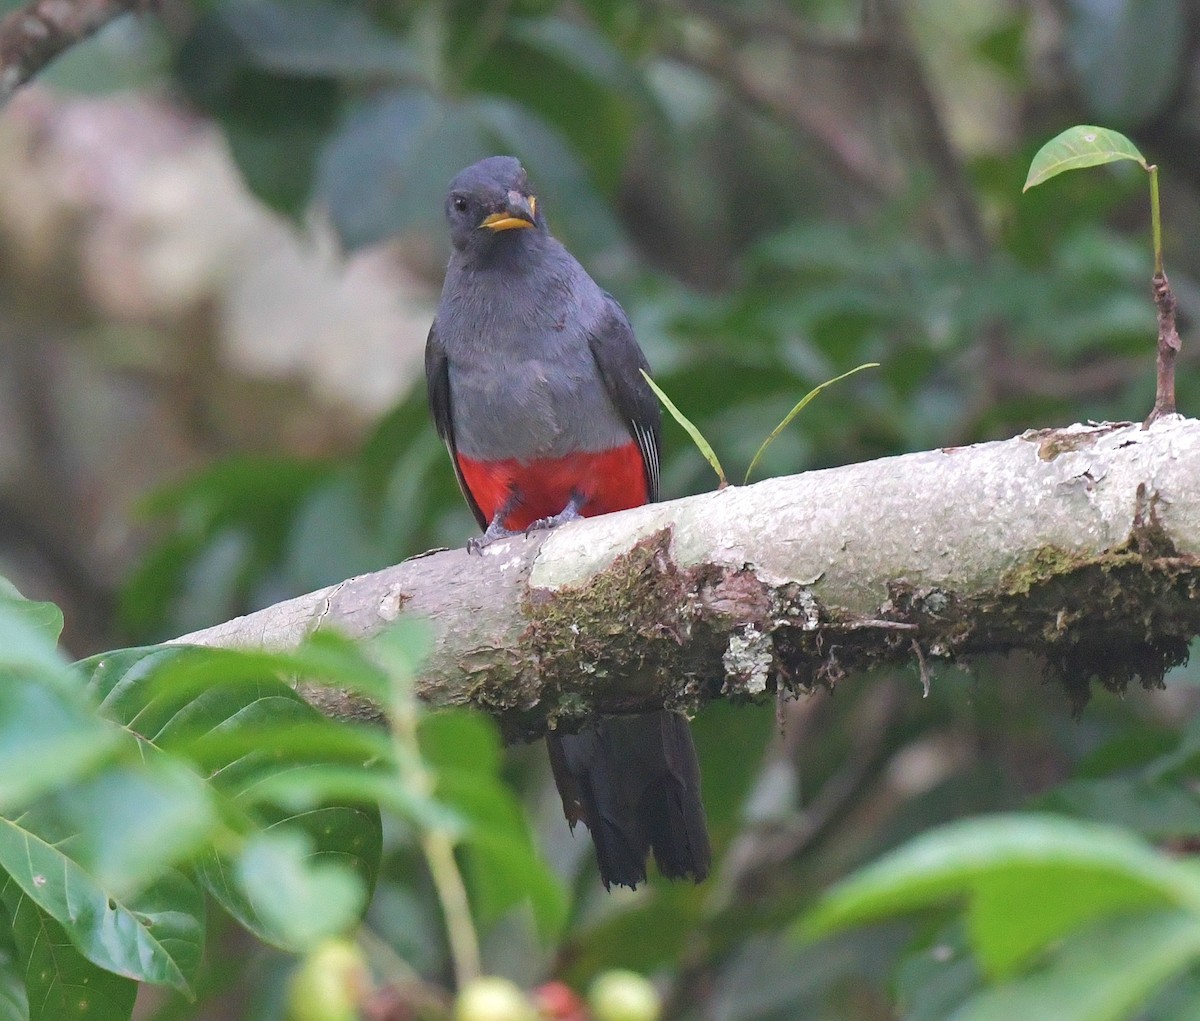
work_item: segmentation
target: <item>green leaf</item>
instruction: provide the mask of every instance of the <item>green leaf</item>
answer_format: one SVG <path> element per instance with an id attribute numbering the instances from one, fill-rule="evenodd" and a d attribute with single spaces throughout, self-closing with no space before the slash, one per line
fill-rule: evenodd
<path id="1" fill-rule="evenodd" d="M 444 100 L 414 88 L 380 90 L 362 101 L 341 123 L 324 146 L 317 168 L 316 193 L 328 206 L 333 223 L 347 247 L 357 247 L 417 228 L 442 229 L 442 206 L 448 184 L 457 171 L 489 154 L 489 147 L 468 105 Z"/>
<path id="2" fill-rule="evenodd" d="M 327 806 L 300 814 L 283 816 L 279 824 L 250 838 L 255 847 L 264 838 L 301 841 L 305 848 L 317 848 L 315 853 L 305 852 L 314 868 L 325 862 L 339 874 L 355 878 L 355 902 L 363 903 L 376 878 L 382 841 L 378 811 L 336 806 Z M 231 917 L 263 941 L 293 953 L 306 949 L 310 935 L 329 926 L 329 919 L 280 918 L 284 906 L 277 904 L 271 890 L 259 891 L 252 885 L 260 881 L 267 882 L 264 859 L 271 851 L 270 845 L 257 853 L 248 872 L 241 860 L 213 852 L 200 861 L 196 872 L 203 886 Z M 288 908 L 292 913 L 310 909 L 316 901 L 311 897 Z M 339 880 L 331 880 L 338 890 L 347 886 Z M 268 902 L 265 907 L 257 895 L 261 893 Z"/>
<path id="3" fill-rule="evenodd" d="M 218 821 L 207 789 L 196 773 L 152 748 L 143 748 L 144 760 L 116 766 L 44 797 L 20 815 L 0 821 L 0 842 L 32 845 L 41 857 L 40 869 L 56 870 L 59 857 L 84 871 L 91 882 L 111 897 L 122 899 L 144 887 L 166 869 L 191 857 L 211 838 Z M 11 851 L 2 855 L 11 873 Z M 58 920 L 69 927 L 69 919 L 52 912 Z M 46 884 L 52 887 L 59 879 L 51 875 Z"/>
<path id="4" fill-rule="evenodd" d="M 379 700 L 390 706 L 411 697 L 412 685 L 420 666 L 428 654 L 431 640 L 428 626 L 423 620 L 403 619 L 393 624 L 370 639 L 367 646 L 384 671 L 388 681 L 387 698 Z"/>
<path id="5" fill-rule="evenodd" d="M 268 775 L 245 792 L 240 799 L 242 805 L 269 802 L 297 815 L 333 802 L 378 804 L 381 808 L 423 828 L 442 830 L 455 837 L 466 829 L 466 822 L 459 813 L 435 800 L 410 791 L 399 780 L 394 769 L 371 770 L 358 766 L 331 766 L 314 764 Z"/>
<path id="6" fill-rule="evenodd" d="M 0 669 L 35 674 L 49 679 L 64 680 L 68 675 L 66 660 L 57 649 L 57 638 L 62 625 L 61 614 L 53 604 L 34 602 L 0 593 Z"/>
<path id="7" fill-rule="evenodd" d="M 838 382 L 864 369 L 878 367 L 880 363 L 871 362 L 862 364 L 832 379 L 826 381 L 809 391 L 790 411 L 760 446 L 752 459 L 744 477 L 743 484 L 747 482 L 759 460 L 771 444 L 780 434 L 795 418 L 820 392 Z"/>
<path id="8" fill-rule="evenodd" d="M 567 901 L 563 890 L 533 838 L 521 804 L 501 778 L 502 748 L 495 723 L 481 713 L 459 710 L 435 712 L 421 718 L 418 736 L 422 754 L 435 776 L 437 803 L 447 806 L 468 825 L 455 834 L 466 863 L 466 875 L 475 913 L 485 925 L 495 923 L 508 909 L 528 900 L 540 933 L 547 937 L 559 932 L 566 919 Z"/>
<path id="9" fill-rule="evenodd" d="M 467 859 L 466 873 L 474 909 L 484 924 L 494 923 L 510 908 L 527 900 L 532 910 L 537 929 L 543 939 L 550 940 L 561 931 L 567 919 L 569 903 L 562 885 L 535 848 L 525 837 L 478 828 L 472 831 L 462 843 Z"/>
<path id="10" fill-rule="evenodd" d="M 52 644 L 56 644 L 60 636 L 64 623 L 62 611 L 54 603 L 27 599 L 19 591 L 7 578 L 0 576 L 0 601 L 15 604 L 8 608 L 24 617 L 29 624 L 42 631 Z"/>
<path id="11" fill-rule="evenodd" d="M 193 884 L 177 872 L 163 870 L 160 861 L 178 849 L 178 839 L 172 836 L 169 848 L 143 847 L 140 861 L 132 862 L 121 857 L 130 846 L 128 836 L 115 828 L 78 834 L 69 815 L 55 816 L 58 800 L 16 819 L 0 819 L 0 865 L 40 908 L 62 925 L 71 940 L 89 960 L 105 969 L 143 981 L 169 984 L 187 994 L 199 963 L 202 944 L 203 904 Z M 100 881 L 75 858 L 79 856 L 112 873 L 117 880 L 128 881 L 130 867 L 146 867 L 156 878 L 130 893 Z M 136 833 L 166 840 L 163 828 L 141 826 Z M 141 814 L 132 803 L 124 818 Z"/>
<path id="12" fill-rule="evenodd" d="M 9 881 L 7 876 L 0 876 L 0 1021 L 30 1021 L 25 972 L 30 956 L 27 948 L 22 946 L 11 915 L 4 901 L 4 887 Z M 24 896 L 16 889 L 16 896 Z"/>
<path id="13" fill-rule="evenodd" d="M 660 401 L 676 421 L 682 426 L 716 474 L 722 489 L 729 484 L 715 452 L 696 426 L 680 411 L 666 394 L 645 370 L 641 370 L 643 376 Z"/>
<path id="14" fill-rule="evenodd" d="M 299 459 L 243 456 L 224 460 L 178 484 L 158 489 L 138 507 L 142 515 L 168 519 L 175 529 L 169 538 L 147 557 L 122 590 L 120 614 L 127 630 L 139 635 L 174 635 L 213 623 L 212 608 L 229 609 L 220 619 L 239 611 L 261 581 L 265 565 L 277 562 L 290 541 L 291 524 L 301 503 L 330 476 L 329 465 Z M 197 561 L 208 558 L 207 571 L 200 571 Z M 289 164 L 295 176 L 295 162 Z"/>
<path id="15" fill-rule="evenodd" d="M 367 675 L 361 651 L 338 642 L 320 643 L 320 649 L 303 648 L 294 656 L 183 647 L 122 650 L 89 661 L 92 687 L 102 700 L 102 711 L 136 728 L 149 741 L 175 755 L 186 756 L 205 772 L 216 790 L 243 814 L 234 822 L 254 836 L 258 826 L 270 827 L 271 835 L 310 841 L 318 860 L 337 861 L 353 869 L 366 889 L 373 884 L 381 852 L 380 819 L 375 804 L 317 805 L 309 798 L 300 809 L 287 806 L 288 794 L 298 798 L 305 781 L 299 778 L 290 792 L 282 778 L 310 766 L 336 766 L 324 779 L 330 791 L 339 769 L 364 771 L 364 763 L 391 749 L 370 738 L 369 732 L 325 719 L 276 676 L 281 666 L 321 669 L 360 681 Z M 214 850 L 205 855 L 196 868 L 203 887 L 240 923 L 266 941 L 294 949 L 276 919 L 264 919 L 239 884 L 237 862 Z M 307 794 L 320 794 L 319 769 L 308 776 Z M 374 684 L 380 685 L 378 669 L 367 664 Z"/>
<path id="16" fill-rule="evenodd" d="M 639 80 L 633 68 L 619 50 L 611 44 L 605 35 L 585 23 L 568 18 L 549 16 L 550 17 L 514 19 L 507 27 L 506 35 L 553 57 L 576 73 L 583 74 L 609 91 L 635 93 L 641 92 Z"/>
<path id="17" fill-rule="evenodd" d="M 979 991 L 983 983 L 978 966 L 966 943 L 965 927 L 957 920 L 949 925 L 938 927 L 927 935 L 923 934 L 917 946 L 910 948 L 893 973 L 891 983 L 896 1013 L 906 1021 L 943 1021 L 953 1015 L 953 1010 Z"/>
<path id="18" fill-rule="evenodd" d="M 424 758 L 436 771 L 449 770 L 470 771 L 489 776 L 497 776 L 501 767 L 503 756 L 502 744 L 495 723 L 483 713 L 460 709 L 430 712 L 422 716 L 419 725 L 419 743 Z"/>
<path id="19" fill-rule="evenodd" d="M 342 98 L 337 80 L 317 74 L 272 72 L 249 58 L 243 41 L 218 14 L 195 18 L 189 33 L 175 51 L 176 80 L 190 100 L 223 124 L 226 143 L 249 186 L 258 197 L 280 211 L 298 217 L 310 201 L 315 159 L 340 110 Z M 260 479 L 260 489 L 264 491 L 280 480 Z M 243 512 L 258 513 L 260 508 L 247 508 Z"/>
<path id="20" fill-rule="evenodd" d="M 1143 125 L 1164 113 L 1186 70 L 1189 6 L 1186 0 L 1069 0 L 1065 5 L 1065 31 L 1060 43 L 1088 109 L 1103 120 L 1124 125 Z"/>
<path id="21" fill-rule="evenodd" d="M 1039 797 L 1031 807 L 1040 810 L 1090 819 L 1131 829 L 1150 839 L 1160 840 L 1186 838 L 1200 832 L 1200 797 L 1183 785 L 1130 777 L 1111 777 L 1107 778 L 1068 781 Z"/>
<path id="22" fill-rule="evenodd" d="M 0 682 L 0 811 L 11 813 L 34 799 L 91 771 L 113 755 L 124 739 L 120 731 L 98 719 L 81 702 L 50 686 L 16 677 L 1 677 Z"/>
<path id="23" fill-rule="evenodd" d="M 1183 975 L 1168 984 L 1147 1008 L 1146 1016 L 1154 1021 L 1193 1021 L 1200 1016 L 1200 968 L 1193 967 L 1187 975 Z"/>
<path id="24" fill-rule="evenodd" d="M 953 1015 L 953 1021 L 1010 1021 L 1015 1018 L 1052 1018 L 1056 1021 L 1126 1021 L 1167 980 L 1200 958 L 1200 919 L 1193 913 L 1161 911 L 1105 920 L 1069 938 L 1036 974 L 1001 985 L 976 996 Z"/>
<path id="25" fill-rule="evenodd" d="M 255 727 L 244 725 L 239 721 L 192 734 L 174 734 L 168 740 L 171 751 L 193 763 L 203 772 L 227 787 L 229 782 L 226 771 L 231 765 L 252 761 L 261 765 L 264 774 L 280 773 L 281 778 L 288 775 L 293 767 L 329 763 L 350 763 L 349 769 L 363 771 L 363 764 L 373 760 L 389 762 L 393 749 L 387 733 L 380 728 L 313 718 L 289 700 L 280 700 L 281 715 L 274 715 L 266 699 L 259 699 L 249 711 L 256 719 Z M 253 802 L 263 798 L 258 792 L 247 792 Z"/>
<path id="26" fill-rule="evenodd" d="M 385 32 L 363 12 L 348 4 L 313 0 L 290 0 L 286 4 L 265 0 L 239 1 L 222 5 L 219 15 L 243 46 L 247 57 L 259 66 L 279 73 L 304 76 L 340 78 L 353 76 L 418 75 L 420 65 L 409 47 L 398 38 Z"/>
<path id="27" fill-rule="evenodd" d="M 194 883 L 177 870 L 163 873 L 154 883 L 123 901 L 112 897 L 66 855 L 4 821 L 0 823 L 0 864 L 27 898 L 51 918 L 60 923 L 70 941 L 88 961 L 109 972 L 146 982 L 170 985 L 188 996 L 201 961 L 204 933 L 204 901 Z"/>
<path id="28" fill-rule="evenodd" d="M 352 109 L 329 139 L 321 155 L 317 175 L 317 193 L 328 206 L 335 227 L 348 247 L 357 247 L 399 234 L 422 230 L 444 236 L 443 204 L 448 183 L 459 170 L 494 152 L 509 152 L 523 160 L 538 190 L 539 207 L 560 218 L 561 233 L 577 250 L 595 252 L 615 249 L 623 238 L 613 212 L 596 192 L 577 156 L 556 130 L 520 104 L 504 98 L 485 96 L 455 100 L 414 88 L 394 88 L 374 92 Z"/>
<path id="29" fill-rule="evenodd" d="M 366 890 L 355 872 L 341 865 L 313 860 L 311 843 L 301 834 L 276 830 L 252 837 L 239 856 L 236 867 L 236 880 L 239 890 L 255 911 L 264 929 L 273 935 L 272 942 L 299 950 L 308 950 L 325 937 L 345 934 L 357 921 L 366 903 Z"/>
<path id="30" fill-rule="evenodd" d="M 936 829 L 902 846 L 833 888 L 801 922 L 800 932 L 813 936 L 907 911 L 960 899 L 969 901 L 968 928 L 977 956 L 992 975 L 1009 974 L 1036 950 L 1080 925 L 1110 913 L 1178 905 L 1200 914 L 1200 870 L 1192 863 L 1173 860 L 1121 829 L 1033 814 L 997 816 L 968 820 Z M 1037 904 L 1038 911 L 1015 912 L 1013 904 Z"/>
<path id="31" fill-rule="evenodd" d="M 1117 132 L 1105 128 L 1087 125 L 1081 125 L 1067 129 L 1041 147 L 1032 160 L 1023 189 L 1024 192 L 1065 171 L 1106 164 L 1131 159 L 1148 171 L 1150 167 L 1144 157 L 1128 138 Z"/>
<path id="32" fill-rule="evenodd" d="M 24 988 L 19 994 L 0 997 L 0 1018 L 10 1021 L 129 1021 L 137 992 L 137 982 L 98 967 L 81 954 L 67 937 L 64 929 L 27 897 L 12 880 L 5 877 L 0 895 L 11 921 L 11 930 L 20 963 Z M 19 1012 L 26 999 L 28 1004 L 27 1013 Z"/>
<path id="33" fill-rule="evenodd" d="M 967 931 L 981 965 L 989 975 L 1003 977 L 1018 971 L 1037 951 L 1096 916 L 1109 915 L 1170 902 L 1166 897 L 1156 895 L 1138 878 L 1093 868 L 1087 865 L 1046 862 L 1034 868 L 1018 868 L 994 873 L 978 884 L 967 911 Z M 1037 911 L 1013 912 L 1013 904 L 1037 904 Z"/>
<path id="34" fill-rule="evenodd" d="M 301 679 L 347 687 L 381 700 L 389 692 L 386 675 L 365 657 L 361 648 L 338 636 L 330 634 L 312 638 L 291 654 L 177 645 L 118 650 L 83 661 L 82 668 L 90 673 L 89 687 L 100 700 L 101 713 L 132 728 L 148 740 L 167 748 L 191 743 L 200 735 L 228 736 L 250 724 L 244 713 L 254 714 L 257 726 L 270 725 L 275 711 L 288 712 L 281 702 L 304 707 L 303 719 L 336 727 L 309 706 L 283 679 Z"/>

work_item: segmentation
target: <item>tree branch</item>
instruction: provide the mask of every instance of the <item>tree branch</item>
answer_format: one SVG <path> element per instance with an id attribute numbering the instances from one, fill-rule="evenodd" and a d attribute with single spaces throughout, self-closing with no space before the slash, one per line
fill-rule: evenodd
<path id="1" fill-rule="evenodd" d="M 153 0 L 32 0 L 24 6 L 10 13 L 0 21 L 0 106 L 6 103 L 17 90 L 62 52 L 93 34 L 118 16 L 149 7 Z"/>
<path id="2" fill-rule="evenodd" d="M 687 707 L 715 697 L 751 698 L 774 689 L 834 684 L 848 671 L 915 661 L 914 640 L 931 662 L 959 661 L 976 654 L 1022 649 L 1039 654 L 1081 705 L 1094 678 L 1117 690 L 1134 679 L 1157 686 L 1166 669 L 1186 659 L 1188 641 L 1200 630 L 1200 422 L 1174 416 L 1150 427 L 1106 424 L 1029 432 L 1006 441 L 930 451 L 772 480 L 597 518 L 538 535 L 495 543 L 480 556 L 440 550 L 179 639 L 205 645 L 288 648 L 318 629 L 333 628 L 352 636 L 368 636 L 403 616 L 429 619 L 435 641 L 420 682 L 420 694 L 434 704 L 471 704 L 497 715 L 511 736 L 533 736 L 559 720 L 593 711 L 622 712 L 666 704 Z M 317 690 L 311 696 L 330 715 L 361 716 L 372 711 L 342 693 Z"/>

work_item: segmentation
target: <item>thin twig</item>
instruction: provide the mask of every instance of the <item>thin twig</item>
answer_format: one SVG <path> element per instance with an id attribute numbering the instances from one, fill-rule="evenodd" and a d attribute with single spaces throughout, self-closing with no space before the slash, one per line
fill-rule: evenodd
<path id="1" fill-rule="evenodd" d="M 917 658 L 924 699 L 929 696 L 931 687 L 931 677 L 928 665 L 923 650 L 915 637 L 912 641 L 912 647 Z"/>
<path id="2" fill-rule="evenodd" d="M 881 172 L 869 152 L 845 129 L 845 125 L 829 114 L 789 100 L 787 96 L 777 94 L 746 71 L 728 46 L 713 46 L 702 52 L 696 48 L 666 43 L 660 48 L 664 56 L 702 72 L 725 85 L 738 100 L 753 111 L 820 145 L 829 159 L 858 187 L 871 197 L 883 198 L 887 190 L 881 179 Z"/>
<path id="3" fill-rule="evenodd" d="M 1155 405 L 1142 427 L 1147 428 L 1159 418 L 1176 413 L 1175 381 L 1175 363 L 1182 346 L 1176 324 L 1177 303 L 1165 273 L 1157 272 L 1153 279 L 1153 292 L 1158 315 L 1157 373 Z"/>
<path id="4" fill-rule="evenodd" d="M 915 143 L 937 178 L 948 221 L 945 225 L 952 239 L 965 247 L 975 262 L 984 264 L 990 256 L 991 244 L 975 194 L 959 154 L 952 140 L 941 109 L 941 102 L 929 80 L 927 73 L 908 26 L 903 6 L 895 0 L 884 0 L 874 10 L 879 23 L 874 30 L 888 40 L 891 74 L 883 78 L 893 104 L 902 104 L 907 114 Z"/>
<path id="5" fill-rule="evenodd" d="M 886 754 L 903 698 L 901 688 L 893 682 L 883 682 L 856 708 L 853 727 L 854 746 L 841 767 L 825 782 L 807 807 L 784 825 L 766 829 L 747 828 L 738 839 L 738 847 L 728 855 L 726 871 L 719 879 L 719 889 L 712 902 L 721 910 L 732 904 L 741 902 L 771 872 L 797 857 L 822 837 L 844 813 L 878 769 Z"/>
<path id="6" fill-rule="evenodd" d="M 147 10 L 154 0 L 33 0 L 0 20 L 0 105 L 6 103 L 17 90 L 62 52 L 91 35 L 116 18 L 136 10 Z"/>
<path id="7" fill-rule="evenodd" d="M 857 63 L 877 61 L 886 56 L 886 43 L 880 39 L 864 36 L 839 37 L 815 32 L 799 19 L 783 10 L 776 9 L 767 14 L 758 14 L 723 3 L 715 3 L 704 0 L 657 0 L 656 7 L 670 9 L 681 15 L 704 19 L 723 30 L 725 34 L 740 39 L 757 36 L 769 39 L 784 38 L 793 50 L 809 55 L 823 55 Z"/>

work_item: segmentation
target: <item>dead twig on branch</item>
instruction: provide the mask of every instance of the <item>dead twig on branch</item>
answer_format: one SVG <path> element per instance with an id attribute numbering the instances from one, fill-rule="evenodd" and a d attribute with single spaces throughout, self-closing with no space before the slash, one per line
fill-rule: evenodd
<path id="1" fill-rule="evenodd" d="M 1158 323 L 1156 396 L 1154 406 L 1143 427 L 1147 428 L 1161 417 L 1176 414 L 1175 377 L 1175 367 L 1177 358 L 1182 346 L 1176 323 L 1177 303 L 1165 273 L 1159 270 L 1153 278 L 1153 290 Z"/>

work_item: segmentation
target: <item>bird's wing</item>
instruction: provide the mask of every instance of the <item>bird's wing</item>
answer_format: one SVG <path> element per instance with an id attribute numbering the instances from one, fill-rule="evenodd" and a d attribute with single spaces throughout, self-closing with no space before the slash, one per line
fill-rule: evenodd
<path id="1" fill-rule="evenodd" d="M 425 366 L 429 404 L 436 431 L 447 447 L 459 486 L 465 499 L 481 528 L 486 528 L 488 523 L 465 481 L 459 463 L 455 444 L 449 378 L 449 361 L 444 347 L 437 334 L 436 318 L 429 331 L 425 352 Z"/>
<path id="2" fill-rule="evenodd" d="M 660 470 L 659 453 L 660 447 L 661 415 L 657 399 L 642 374 L 642 370 L 649 372 L 649 366 L 636 340 L 628 318 L 621 307 L 611 295 L 605 294 L 606 302 L 605 313 L 588 336 L 588 343 L 607 391 L 621 417 L 626 423 L 641 452 L 650 503 L 658 499 Z"/>

